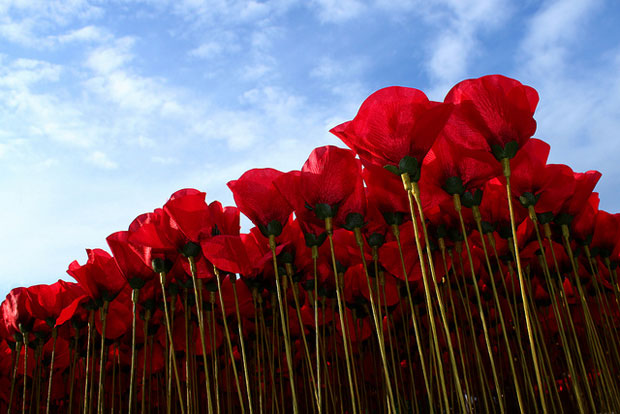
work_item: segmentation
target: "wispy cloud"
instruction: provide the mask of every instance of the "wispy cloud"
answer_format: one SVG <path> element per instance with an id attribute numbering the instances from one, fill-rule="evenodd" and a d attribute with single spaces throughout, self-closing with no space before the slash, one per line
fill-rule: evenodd
<path id="1" fill-rule="evenodd" d="M 107 154 L 101 151 L 94 151 L 88 155 L 87 160 L 89 162 L 93 165 L 99 168 L 108 169 L 116 169 L 118 166 L 118 164 L 109 158 Z"/>
<path id="2" fill-rule="evenodd" d="M 601 207 L 615 209 L 620 208 L 620 200 L 612 195 L 620 184 L 620 169 L 615 155 L 620 149 L 620 143 L 615 134 L 620 128 L 620 121 L 616 115 L 620 102 L 620 48 L 609 50 L 597 60 L 595 65 L 590 61 L 580 61 L 576 51 L 580 47 L 592 47 L 596 45 L 583 45 L 582 36 L 592 30 L 594 16 L 601 12 L 601 2 L 580 0 L 558 0 L 545 3 L 531 18 L 527 26 L 527 32 L 521 44 L 520 61 L 524 63 L 516 70 L 520 77 L 537 88 L 541 96 L 537 115 L 539 136 L 552 144 L 550 161 L 565 163 L 578 171 L 598 169 L 604 173 L 598 188 L 601 192 Z"/>
<path id="3" fill-rule="evenodd" d="M 483 32 L 495 29 L 508 18 L 511 12 L 510 4 L 504 0 L 443 0 L 430 7 L 422 7 L 423 16 L 436 30 L 434 37 L 429 43 L 428 51 L 430 55 L 426 66 L 433 85 L 432 89 L 428 93 L 433 99 L 442 100 L 449 87 L 467 76 L 472 59 L 475 58 L 479 43 L 478 36 Z"/>
<path id="4" fill-rule="evenodd" d="M 323 22 L 330 23 L 334 23 L 343 22 L 354 18 L 360 15 L 366 8 L 365 3 L 358 0 L 313 0 L 312 3 L 318 14 L 319 19 Z"/>

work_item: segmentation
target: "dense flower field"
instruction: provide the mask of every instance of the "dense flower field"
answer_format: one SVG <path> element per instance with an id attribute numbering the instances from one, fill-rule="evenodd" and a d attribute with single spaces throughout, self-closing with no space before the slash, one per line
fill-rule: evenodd
<path id="1" fill-rule="evenodd" d="M 598 209 L 599 195 L 594 191 L 600 172 L 575 172 L 567 165 L 547 163 L 550 145 L 533 137 L 538 93 L 532 88 L 498 74 L 457 83 L 442 102 L 431 102 L 421 90 L 392 86 L 375 92 L 364 101 L 354 119 L 331 129 L 350 149 L 328 146 L 316 148 L 299 171 L 252 169 L 228 184 L 237 206 L 225 207 L 195 189 L 178 190 L 163 207 L 136 217 L 127 229 L 107 236 L 110 251 L 88 250 L 88 262 L 69 264 L 68 272 L 77 282 L 14 288 L 0 307 L 0 411 L 15 413 L 255 413 L 560 412 L 620 412 L 620 296 L 616 269 L 620 259 L 619 216 Z M 247 234 L 239 233 L 241 212 L 256 225 Z"/>

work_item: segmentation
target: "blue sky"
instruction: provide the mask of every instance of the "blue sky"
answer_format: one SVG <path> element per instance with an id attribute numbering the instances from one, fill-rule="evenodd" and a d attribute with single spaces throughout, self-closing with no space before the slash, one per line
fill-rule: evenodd
<path id="1" fill-rule="evenodd" d="M 253 167 L 272 167 L 284 170 L 298 169 L 315 146 L 339 143 L 328 132 L 329 128 L 354 116 L 363 99 L 375 90 L 392 84 L 422 88 L 432 99 L 441 100 L 454 82 L 495 72 L 511 76 L 539 90 L 538 136 L 552 145 L 550 161 L 565 163 L 578 171 L 597 169 L 604 174 L 599 186 L 603 209 L 620 211 L 620 161 L 620 2 L 609 0 L 442 0 L 432 1 L 410 0 L 134 0 L 0 0 L 0 296 L 13 287 L 69 279 L 65 271 L 71 260 L 85 261 L 84 247 L 104 247 L 107 234 L 126 228 L 136 215 L 160 207 L 175 190 L 191 186 L 207 192 L 207 199 L 233 203 L 225 183 Z"/>

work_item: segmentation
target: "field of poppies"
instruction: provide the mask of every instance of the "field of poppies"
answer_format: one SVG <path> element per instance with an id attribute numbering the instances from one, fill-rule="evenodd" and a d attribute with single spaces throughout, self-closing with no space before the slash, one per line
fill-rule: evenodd
<path id="1" fill-rule="evenodd" d="M 86 264 L 70 263 L 67 272 L 77 281 L 13 288 L 0 307 L 0 411 L 12 413 L 298 413 L 583 412 L 620 412 L 620 293 L 618 279 L 620 215 L 599 210 L 599 194 L 594 191 L 600 172 L 575 172 L 564 164 L 548 164 L 549 145 L 534 136 L 538 92 L 516 80 L 498 75 L 460 81 L 441 102 L 430 101 L 420 89 L 390 86 L 373 93 L 362 104 L 355 118 L 330 130 L 350 149 L 328 146 L 316 148 L 298 172 L 254 168 L 228 184 L 237 206 L 224 207 L 196 188 L 177 190 L 163 207 L 136 217 L 127 229 L 107 236 L 109 251 L 89 250 Z M 248 217 L 256 227 L 240 234 L 240 213 Z"/>

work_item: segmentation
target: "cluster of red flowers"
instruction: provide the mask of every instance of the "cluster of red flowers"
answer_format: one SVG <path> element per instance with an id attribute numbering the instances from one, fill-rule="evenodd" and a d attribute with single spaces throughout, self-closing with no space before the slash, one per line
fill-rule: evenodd
<path id="1" fill-rule="evenodd" d="M 111 252 L 89 249 L 87 264 L 71 263 L 67 272 L 78 281 L 13 289 L 0 307 L 0 410 L 6 412 L 114 413 L 347 412 L 611 412 L 620 410 L 620 297 L 616 269 L 620 260 L 619 217 L 598 209 L 597 172 L 575 173 L 567 165 L 547 164 L 549 145 L 532 137 L 537 127 L 533 117 L 538 101 L 537 91 L 510 78 L 496 75 L 463 81 L 452 88 L 443 102 L 432 102 L 419 89 L 388 87 L 369 96 L 354 119 L 331 130 L 351 149 L 328 146 L 315 149 L 299 172 L 254 168 L 228 184 L 238 207 L 223 207 L 217 200 L 207 205 L 204 192 L 187 188 L 174 193 L 164 207 L 137 217 L 127 229 L 106 238 Z M 246 234 L 240 233 L 240 212 L 256 225 Z"/>

